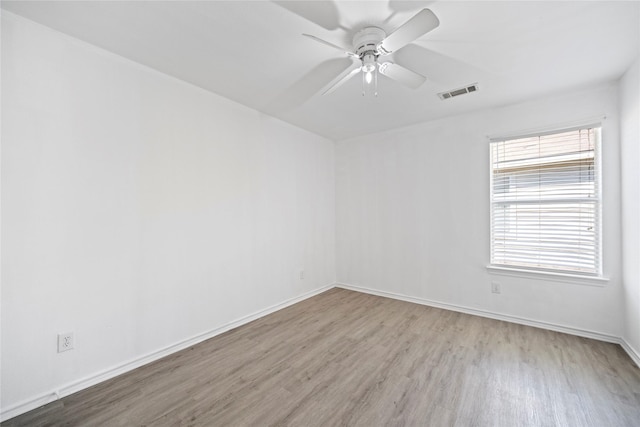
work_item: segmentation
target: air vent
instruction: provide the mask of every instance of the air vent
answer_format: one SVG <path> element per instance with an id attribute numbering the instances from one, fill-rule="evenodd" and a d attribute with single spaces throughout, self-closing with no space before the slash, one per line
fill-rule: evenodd
<path id="1" fill-rule="evenodd" d="M 475 92 L 479 90 L 478 84 L 474 83 L 465 87 L 457 89 L 452 90 L 447 92 L 439 93 L 438 95 L 442 100 L 448 99 L 469 93 Z"/>

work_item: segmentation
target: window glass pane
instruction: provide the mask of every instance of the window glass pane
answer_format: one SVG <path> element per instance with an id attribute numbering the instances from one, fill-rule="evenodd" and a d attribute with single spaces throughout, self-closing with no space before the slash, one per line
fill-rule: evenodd
<path id="1" fill-rule="evenodd" d="M 600 275 L 600 200 L 598 176 L 598 147 L 600 128 L 588 128 L 548 135 L 492 142 L 491 150 L 491 264 L 548 270 L 557 270 Z"/>

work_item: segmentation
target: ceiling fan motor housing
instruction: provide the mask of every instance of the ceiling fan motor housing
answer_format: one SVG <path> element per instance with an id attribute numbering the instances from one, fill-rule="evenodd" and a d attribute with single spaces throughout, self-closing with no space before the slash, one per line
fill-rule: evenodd
<path id="1" fill-rule="evenodd" d="M 354 51 L 356 54 L 363 62 L 366 66 L 365 58 L 368 58 L 367 61 L 373 60 L 374 64 L 376 59 L 379 55 L 377 48 L 381 41 L 386 38 L 386 33 L 381 28 L 375 27 L 366 27 L 354 34 L 353 43 Z"/>

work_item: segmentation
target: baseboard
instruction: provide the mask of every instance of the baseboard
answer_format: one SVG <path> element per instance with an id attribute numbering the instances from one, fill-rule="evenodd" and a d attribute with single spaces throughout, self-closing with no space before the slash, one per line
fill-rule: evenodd
<path id="1" fill-rule="evenodd" d="M 89 376 L 83 379 L 66 384 L 57 389 L 34 398 L 23 401 L 8 408 L 3 408 L 0 413 L 0 421 L 2 422 L 92 386 L 130 371 L 206 340 L 260 318 L 333 288 L 336 284 L 330 284 L 284 301 L 235 320 L 206 332 L 126 362 Z"/>
<path id="2" fill-rule="evenodd" d="M 583 329 L 547 322 L 540 321 L 516 316 L 508 315 L 452 304 L 383 291 L 342 283 L 336 283 L 335 287 L 409 302 L 455 311 L 478 316 L 550 330 L 616 344 L 620 345 L 636 365 L 640 368 L 640 353 L 627 342 L 624 338 Z"/>
<path id="3" fill-rule="evenodd" d="M 336 287 L 390 298 L 453 311 L 499 320 L 565 333 L 612 343 L 620 344 L 621 339 L 615 336 L 568 326 L 510 315 L 503 314 L 480 309 L 473 308 L 431 300 L 395 293 L 377 290 L 364 287 L 341 283 L 337 283 Z"/>
<path id="4" fill-rule="evenodd" d="M 640 352 L 639 352 L 633 347 L 623 338 L 621 338 L 619 343 L 621 346 L 640 369 Z"/>

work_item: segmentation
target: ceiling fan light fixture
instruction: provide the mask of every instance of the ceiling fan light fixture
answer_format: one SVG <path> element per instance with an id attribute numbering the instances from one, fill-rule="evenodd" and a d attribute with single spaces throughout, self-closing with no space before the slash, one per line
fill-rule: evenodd
<path id="1" fill-rule="evenodd" d="M 377 55 L 375 51 L 370 50 L 363 53 L 361 57 L 362 66 L 361 68 L 363 75 L 363 88 L 362 93 L 364 97 L 367 91 L 367 86 L 371 86 L 371 85 L 375 80 L 373 92 L 374 96 L 377 96 Z"/>
<path id="2" fill-rule="evenodd" d="M 372 53 L 366 53 L 362 58 L 362 70 L 366 73 L 370 73 L 374 71 L 376 67 L 377 59 L 376 55 Z"/>

